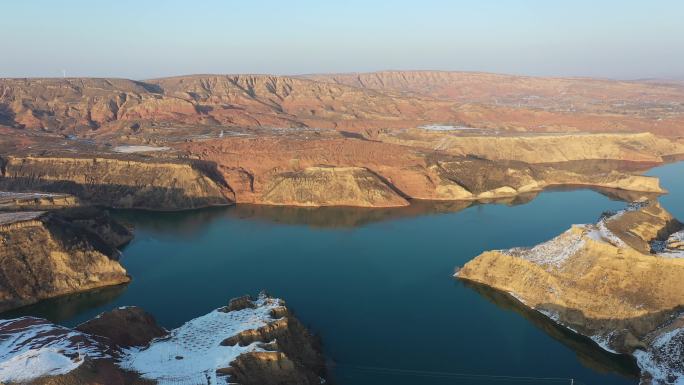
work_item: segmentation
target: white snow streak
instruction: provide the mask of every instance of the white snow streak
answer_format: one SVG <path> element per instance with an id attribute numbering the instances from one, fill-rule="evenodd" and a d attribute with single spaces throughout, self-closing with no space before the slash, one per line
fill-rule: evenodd
<path id="1" fill-rule="evenodd" d="M 123 145 L 119 146 L 113 147 L 113 151 L 119 153 L 129 153 L 150 152 L 154 152 L 165 151 L 170 150 L 170 147 L 142 146 L 144 145 Z"/>
<path id="2" fill-rule="evenodd" d="M 31 317 L 23 317 L 18 319 L 8 320 L 0 320 L 0 382 L 18 382 L 27 381 L 44 376 L 66 374 L 80 366 L 84 358 L 106 358 L 105 348 L 84 334 L 62 327 L 54 325 L 44 320 Z"/>
<path id="3" fill-rule="evenodd" d="M 225 312 L 218 310 L 192 320 L 172 331 L 169 336 L 153 341 L 147 348 L 127 350 L 119 363 L 122 368 L 139 372 L 143 378 L 157 381 L 159 385 L 170 384 L 178 385 L 182 384 L 193 385 L 201 381 L 213 384 L 226 383 L 226 378 L 217 378 L 215 370 L 228 367 L 230 363 L 243 353 L 262 350 L 255 343 L 248 346 L 221 346 L 221 342 L 244 331 L 260 328 L 273 320 L 270 312 L 281 305 L 280 300 L 261 297 L 255 302 L 256 308 L 249 308 L 237 311 Z"/>
<path id="4" fill-rule="evenodd" d="M 662 334 L 655 339 L 647 351 L 641 350 L 635 350 L 634 355 L 640 368 L 644 371 L 650 373 L 653 377 L 653 384 L 658 385 L 684 385 L 684 328 L 679 328 Z"/>

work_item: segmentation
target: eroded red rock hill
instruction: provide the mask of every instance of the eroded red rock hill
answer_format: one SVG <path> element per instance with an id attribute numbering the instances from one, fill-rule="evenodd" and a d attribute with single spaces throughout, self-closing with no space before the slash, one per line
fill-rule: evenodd
<path id="1" fill-rule="evenodd" d="M 121 79 L 0 79 L 0 125 L 19 127 L 73 131 L 119 129 L 124 127 L 136 129 L 150 121 L 189 124 L 333 128 L 356 131 L 372 128 L 407 127 L 438 122 L 447 122 L 482 128 L 530 131 L 647 131 L 663 135 L 679 136 L 684 117 L 684 86 L 675 83 L 629 82 L 587 79 L 535 78 L 492 74 L 426 71 L 410 71 L 294 77 L 259 75 L 198 75 L 151 80 L 143 82 Z"/>

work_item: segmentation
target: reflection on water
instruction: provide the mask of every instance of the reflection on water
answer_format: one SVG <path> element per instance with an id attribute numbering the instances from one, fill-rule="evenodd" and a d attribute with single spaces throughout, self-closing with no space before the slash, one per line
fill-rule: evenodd
<path id="1" fill-rule="evenodd" d="M 61 323 L 69 320 L 87 310 L 105 305 L 113 301 L 121 295 L 126 290 L 126 285 L 124 284 L 70 295 L 62 296 L 42 301 L 36 304 L 9 311 L 2 314 L 2 318 L 14 318 L 24 316 L 34 316 L 48 319 L 56 323 Z"/>
<path id="2" fill-rule="evenodd" d="M 115 212 L 119 220 L 158 231 L 168 231 L 181 235 L 191 236 L 202 229 L 207 224 L 218 218 L 247 219 L 264 221 L 275 224 L 302 225 L 317 228 L 354 228 L 378 222 L 436 214 L 456 213 L 474 205 L 490 203 L 508 205 L 517 205 L 527 203 L 534 199 L 538 194 L 533 192 L 509 198 L 484 201 L 431 201 L 413 200 L 409 206 L 388 208 L 326 207 L 305 207 L 277 206 L 242 204 L 236 206 L 211 208 L 201 210 L 164 213 L 156 213 L 152 217 L 146 212 L 130 210 L 122 210 Z"/>
<path id="3" fill-rule="evenodd" d="M 627 378 L 638 379 L 639 369 L 632 356 L 613 354 L 603 349 L 590 339 L 557 324 L 547 317 L 540 313 L 527 307 L 508 294 L 474 282 L 466 281 L 460 281 L 467 287 L 473 290 L 502 309 L 514 311 L 553 338 L 570 348 L 576 353 L 579 360 L 586 366 L 603 373 L 617 373 Z"/>
<path id="4" fill-rule="evenodd" d="M 303 207 L 242 204 L 228 207 L 219 207 L 188 211 L 149 214 L 148 212 L 131 210 L 116 210 L 117 219 L 123 222 L 137 225 L 159 232 L 168 232 L 181 236 L 191 237 L 201 231 L 214 220 L 220 218 L 250 219 L 264 221 L 275 224 L 300 225 L 316 228 L 352 228 L 385 221 L 440 214 L 453 214 L 478 205 L 495 204 L 509 206 L 526 204 L 534 200 L 541 192 L 530 192 L 511 197 L 483 200 L 444 201 L 412 200 L 410 206 L 386 208 L 328 207 Z M 624 201 L 635 201 L 645 198 L 654 198 L 659 195 L 606 188 L 590 188 L 593 190 L 613 200 Z M 583 186 L 560 186 L 550 188 L 545 191 L 571 191 L 587 188 Z"/>

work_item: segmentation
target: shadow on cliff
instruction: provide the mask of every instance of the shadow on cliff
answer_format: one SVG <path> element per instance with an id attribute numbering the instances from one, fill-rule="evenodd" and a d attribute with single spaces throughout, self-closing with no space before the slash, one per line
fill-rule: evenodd
<path id="1" fill-rule="evenodd" d="M 463 280 L 457 280 L 465 286 L 475 291 L 486 299 L 503 309 L 513 311 L 521 315 L 535 326 L 553 338 L 574 351 L 582 364 L 594 370 L 606 373 L 615 373 L 634 380 L 639 377 L 640 371 L 635 361 L 631 356 L 624 354 L 613 354 L 603 349 L 589 338 L 574 332 L 558 324 L 536 310 L 530 309 L 508 294 L 481 284 Z"/>
<path id="2" fill-rule="evenodd" d="M 225 206 L 233 203 L 228 197 L 222 196 L 192 197 L 186 196 L 184 189 L 173 187 L 133 186 L 117 184 L 99 184 L 95 183 L 83 184 L 65 180 L 45 180 L 28 177 L 1 177 L 0 182 L 0 190 L 17 192 L 36 191 L 55 193 L 64 193 L 73 195 L 90 204 L 114 208 L 126 208 L 155 211 L 164 211 L 187 210 L 215 206 Z"/>
<path id="3" fill-rule="evenodd" d="M 15 120 L 16 116 L 13 110 L 9 106 L 8 104 L 4 103 L 0 103 L 0 125 L 3 125 L 11 127 L 17 127 L 17 123 Z"/>

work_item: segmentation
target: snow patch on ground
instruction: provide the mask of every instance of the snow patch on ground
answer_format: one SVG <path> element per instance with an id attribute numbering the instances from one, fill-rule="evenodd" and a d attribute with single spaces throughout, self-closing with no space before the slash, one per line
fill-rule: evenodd
<path id="1" fill-rule="evenodd" d="M 612 332 L 605 335 L 601 335 L 589 336 L 590 340 L 591 339 L 603 349 L 607 351 L 616 354 L 620 354 L 614 350 L 610 347 L 610 342 L 611 338 L 614 334 L 614 332 Z"/>
<path id="2" fill-rule="evenodd" d="M 47 348 L 42 348 L 38 349 L 30 350 L 12 356 L 8 359 L 0 363 L 0 380 L 8 382 L 21 382 L 48 375 L 52 376 L 64 374 L 68 373 L 80 366 L 82 361 L 75 360 L 64 355 L 58 350 Z"/>
<path id="3" fill-rule="evenodd" d="M 628 247 L 626 243 L 615 234 L 607 228 L 607 222 L 618 218 L 627 212 L 637 210 L 643 207 L 644 203 L 632 203 L 626 208 L 617 212 L 604 215 L 596 224 L 582 225 L 573 225 L 573 228 L 550 240 L 539 244 L 530 248 L 512 248 L 507 250 L 499 251 L 505 254 L 522 258 L 542 266 L 561 268 L 567 260 L 583 248 L 587 238 L 599 242 L 606 242 L 611 244 L 616 247 L 623 248 Z"/>
<path id="4" fill-rule="evenodd" d="M 139 372 L 143 378 L 154 380 L 161 385 L 194 385 L 198 383 L 227 384 L 226 378 L 216 377 L 216 370 L 228 367 L 230 363 L 243 353 L 261 350 L 256 343 L 246 346 L 221 346 L 221 342 L 244 331 L 257 329 L 275 320 L 271 316 L 271 311 L 283 305 L 281 301 L 261 296 L 255 303 L 256 307 L 227 312 L 218 309 L 206 315 L 194 319 L 171 331 L 169 336 L 153 341 L 147 348 L 127 350 L 120 361 L 120 366 L 125 369 Z"/>
<path id="5" fill-rule="evenodd" d="M 629 246 L 626 243 L 614 233 L 608 229 L 607 224 L 611 221 L 618 219 L 626 213 L 639 210 L 649 204 L 648 202 L 631 202 L 626 208 L 613 213 L 609 213 L 601 217 L 597 223 L 593 226 L 595 231 L 591 231 L 588 235 L 595 240 L 607 242 L 619 248 L 625 248 Z"/>
<path id="6" fill-rule="evenodd" d="M 619 248 L 627 247 L 626 243 L 616 235 L 607 228 L 605 219 L 601 219 L 595 226 L 596 230 L 598 231 L 598 235 L 593 235 L 592 233 L 592 238 L 597 238 L 601 240 L 605 241 Z"/>
<path id="7" fill-rule="evenodd" d="M 108 357 L 106 348 L 86 335 L 51 323 L 45 320 L 31 317 L 23 317 L 18 319 L 6 320 L 0 320 L 0 382 L 22 382 L 49 375 L 65 374 L 79 367 L 86 357 L 92 359 Z"/>
<path id="8" fill-rule="evenodd" d="M 560 318 L 558 313 L 550 310 L 542 309 L 535 308 L 538 312 L 557 323 L 563 326 L 559 321 Z"/>
<path id="9" fill-rule="evenodd" d="M 545 266 L 562 267 L 566 260 L 578 252 L 585 244 L 582 232 L 571 229 L 556 237 L 546 242 L 541 243 L 531 248 L 513 248 L 502 252 L 503 253 L 525 259 L 536 264 Z"/>
<path id="10" fill-rule="evenodd" d="M 684 328 L 679 328 L 662 334 L 655 339 L 647 351 L 641 350 L 636 350 L 633 355 L 642 371 L 650 373 L 653 378 L 653 383 L 657 385 L 673 384 L 676 385 L 684 385 Z"/>
<path id="11" fill-rule="evenodd" d="M 653 252 L 658 256 L 666 258 L 684 258 L 684 230 L 677 232 L 670 235 L 667 240 L 663 241 L 655 241 L 651 243 L 651 247 Z"/>
<path id="12" fill-rule="evenodd" d="M 527 305 L 526 301 L 521 297 L 516 294 L 516 293 L 512 291 L 508 291 L 508 294 L 512 297 L 514 298 L 521 303 L 525 305 Z"/>
<path id="13" fill-rule="evenodd" d="M 434 124 L 432 125 L 425 125 L 417 127 L 419 128 L 430 131 L 448 131 L 469 130 L 479 130 L 479 128 L 476 128 L 463 126 L 443 125 Z"/>
<path id="14" fill-rule="evenodd" d="M 171 149 L 169 147 L 145 146 L 141 145 L 123 145 L 119 146 L 113 147 L 113 151 L 119 153 L 132 153 L 149 152 L 153 152 L 166 151 Z"/>

